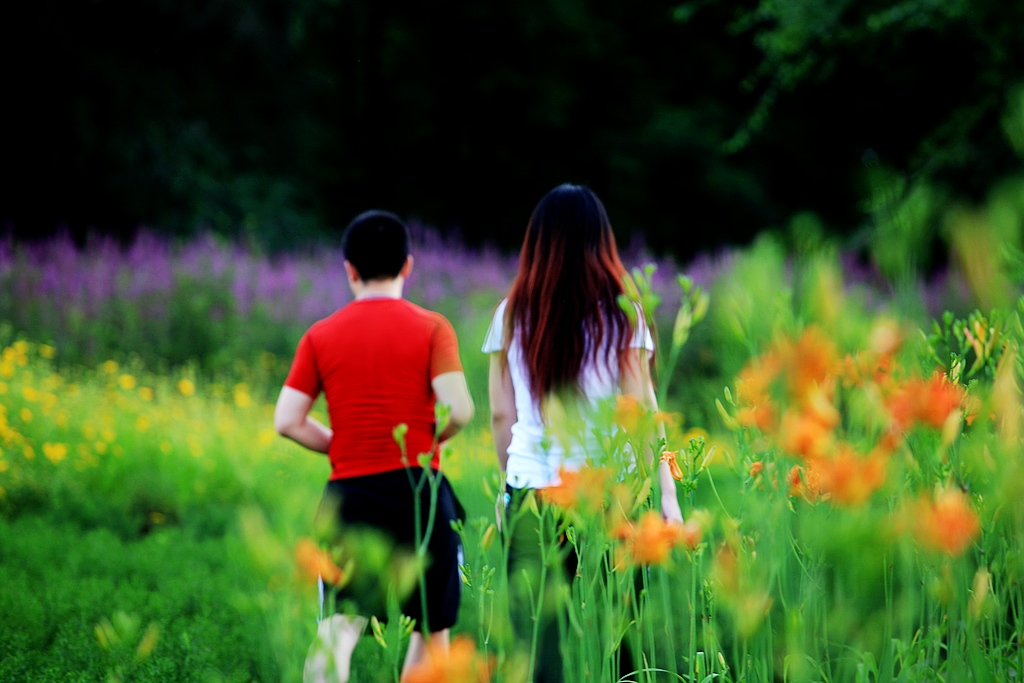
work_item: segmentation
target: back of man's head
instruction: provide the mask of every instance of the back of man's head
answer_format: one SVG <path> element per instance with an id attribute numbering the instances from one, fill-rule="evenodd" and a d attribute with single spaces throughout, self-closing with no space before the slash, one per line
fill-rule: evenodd
<path id="1" fill-rule="evenodd" d="M 347 227 L 342 238 L 342 247 L 345 259 L 358 271 L 361 280 L 366 281 L 392 279 L 399 275 L 409 254 L 410 237 L 408 228 L 402 220 L 390 212 L 371 210 L 358 215 Z"/>

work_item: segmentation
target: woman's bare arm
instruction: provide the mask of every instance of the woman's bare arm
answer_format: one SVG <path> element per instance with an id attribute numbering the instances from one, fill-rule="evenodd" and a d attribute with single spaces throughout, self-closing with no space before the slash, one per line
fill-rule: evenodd
<path id="1" fill-rule="evenodd" d="M 512 439 L 511 429 L 517 418 L 515 403 L 515 396 L 507 363 L 503 361 L 502 352 L 490 353 L 489 384 L 489 397 L 491 413 L 491 428 L 494 445 L 500 470 L 504 472 L 506 468 L 508 457 L 507 451 Z"/>
<path id="2" fill-rule="evenodd" d="M 630 348 L 620 357 L 620 389 L 623 394 L 635 397 L 643 406 L 652 411 L 658 411 L 657 400 L 649 370 L 649 352 L 645 349 Z M 662 492 L 662 513 L 667 520 L 682 522 L 682 515 L 676 491 L 675 481 L 667 464 L 659 462 L 658 474 L 660 487 Z M 657 434 L 662 440 L 666 438 L 664 423 L 657 422 Z M 654 454 L 651 452 L 647 454 L 648 462 L 652 462 Z"/>

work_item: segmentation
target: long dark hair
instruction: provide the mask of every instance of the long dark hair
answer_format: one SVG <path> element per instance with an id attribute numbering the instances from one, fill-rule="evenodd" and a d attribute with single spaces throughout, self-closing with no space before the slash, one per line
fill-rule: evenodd
<path id="1" fill-rule="evenodd" d="M 521 347 L 534 401 L 539 405 L 551 392 L 578 391 L 581 372 L 587 360 L 600 365 L 599 355 L 610 349 L 617 351 L 614 362 L 628 348 L 632 332 L 629 318 L 617 301 L 623 290 L 622 278 L 626 274 L 604 206 L 592 191 L 582 186 L 563 184 L 553 189 L 541 199 L 530 218 L 520 256 L 518 271 L 509 295 L 505 314 L 504 341 L 505 349 L 515 337 Z"/>

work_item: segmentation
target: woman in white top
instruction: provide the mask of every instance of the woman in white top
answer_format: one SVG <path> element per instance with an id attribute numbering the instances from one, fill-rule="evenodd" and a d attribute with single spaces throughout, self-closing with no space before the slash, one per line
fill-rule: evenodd
<path id="1" fill-rule="evenodd" d="M 641 314 L 634 325 L 619 303 L 626 271 L 619 258 L 610 223 L 601 201 L 588 188 L 567 184 L 555 188 L 537 204 L 527 227 L 517 275 L 507 298 L 497 308 L 482 350 L 490 354 L 489 390 L 493 439 L 500 467 L 506 475 L 505 507 L 515 507 L 528 491 L 556 485 L 560 468 L 579 469 L 596 446 L 593 442 L 565 443 L 545 432 L 544 403 L 552 394 L 575 399 L 585 408 L 619 394 L 632 395 L 651 411 L 657 408 L 650 372 L 654 343 Z M 539 561 L 538 545 L 545 541 L 522 518 L 511 531 L 509 577 L 519 577 L 523 565 Z M 674 481 L 666 464 L 659 464 L 662 515 L 668 520 L 682 522 Z M 535 672 L 535 680 L 562 680 L 556 646 L 544 635 L 541 645 L 547 645 Z M 513 618 L 519 602 L 513 595 Z"/>

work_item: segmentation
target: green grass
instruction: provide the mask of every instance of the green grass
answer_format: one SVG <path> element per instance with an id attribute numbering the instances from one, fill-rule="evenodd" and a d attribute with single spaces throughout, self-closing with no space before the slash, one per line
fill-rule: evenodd
<path id="1" fill-rule="evenodd" d="M 73 500 L 54 508 L 0 517 L 0 632 L 0 681 L 98 681 L 119 669 L 131 681 L 300 681 L 302 660 L 315 632 L 316 602 L 313 587 L 303 585 L 289 572 L 287 550 L 280 546 L 292 535 L 270 530 L 276 512 L 279 524 L 310 522 L 324 482 L 309 476 L 300 484 L 305 490 L 273 498 L 273 482 L 263 483 L 263 503 L 245 509 L 253 529 L 243 530 L 238 507 L 194 506 L 178 515 L 174 523 L 144 526 L 127 520 L 116 501 L 90 516 L 84 525 Z M 385 652 L 368 633 L 355 653 L 353 683 L 388 681 Z M 96 625 L 120 612 L 139 622 L 120 647 L 102 649 L 95 633 Z M 135 649 L 149 623 L 159 627 L 158 644 L 149 657 L 137 658 Z M 483 492 L 462 485 L 460 497 L 477 517 L 485 503 Z M 474 604 L 465 602 L 459 628 L 475 624 Z M 285 444 L 293 457 L 313 461 L 317 456 Z M 301 511 L 287 509 L 299 492 L 309 500 Z M 296 487 L 296 481 L 283 479 L 281 486 Z"/>
<path id="2" fill-rule="evenodd" d="M 4 615 L 0 636 L 0 680 L 39 681 L 98 681 L 119 667 L 133 680 L 240 681 L 281 679 L 281 668 L 268 647 L 263 615 L 254 600 L 259 588 L 257 576 L 237 557 L 244 552 L 237 537 L 202 537 L 193 530 L 171 526 L 129 541 L 104 527 L 84 529 L 73 521 L 38 515 L 31 515 L 0 522 L 0 610 Z M 119 647 L 101 648 L 95 634 L 96 625 L 120 612 L 130 615 L 142 626 L 156 624 L 161 635 L 152 656 L 138 659 L 134 653 L 144 629 L 123 634 L 126 641 Z"/>

